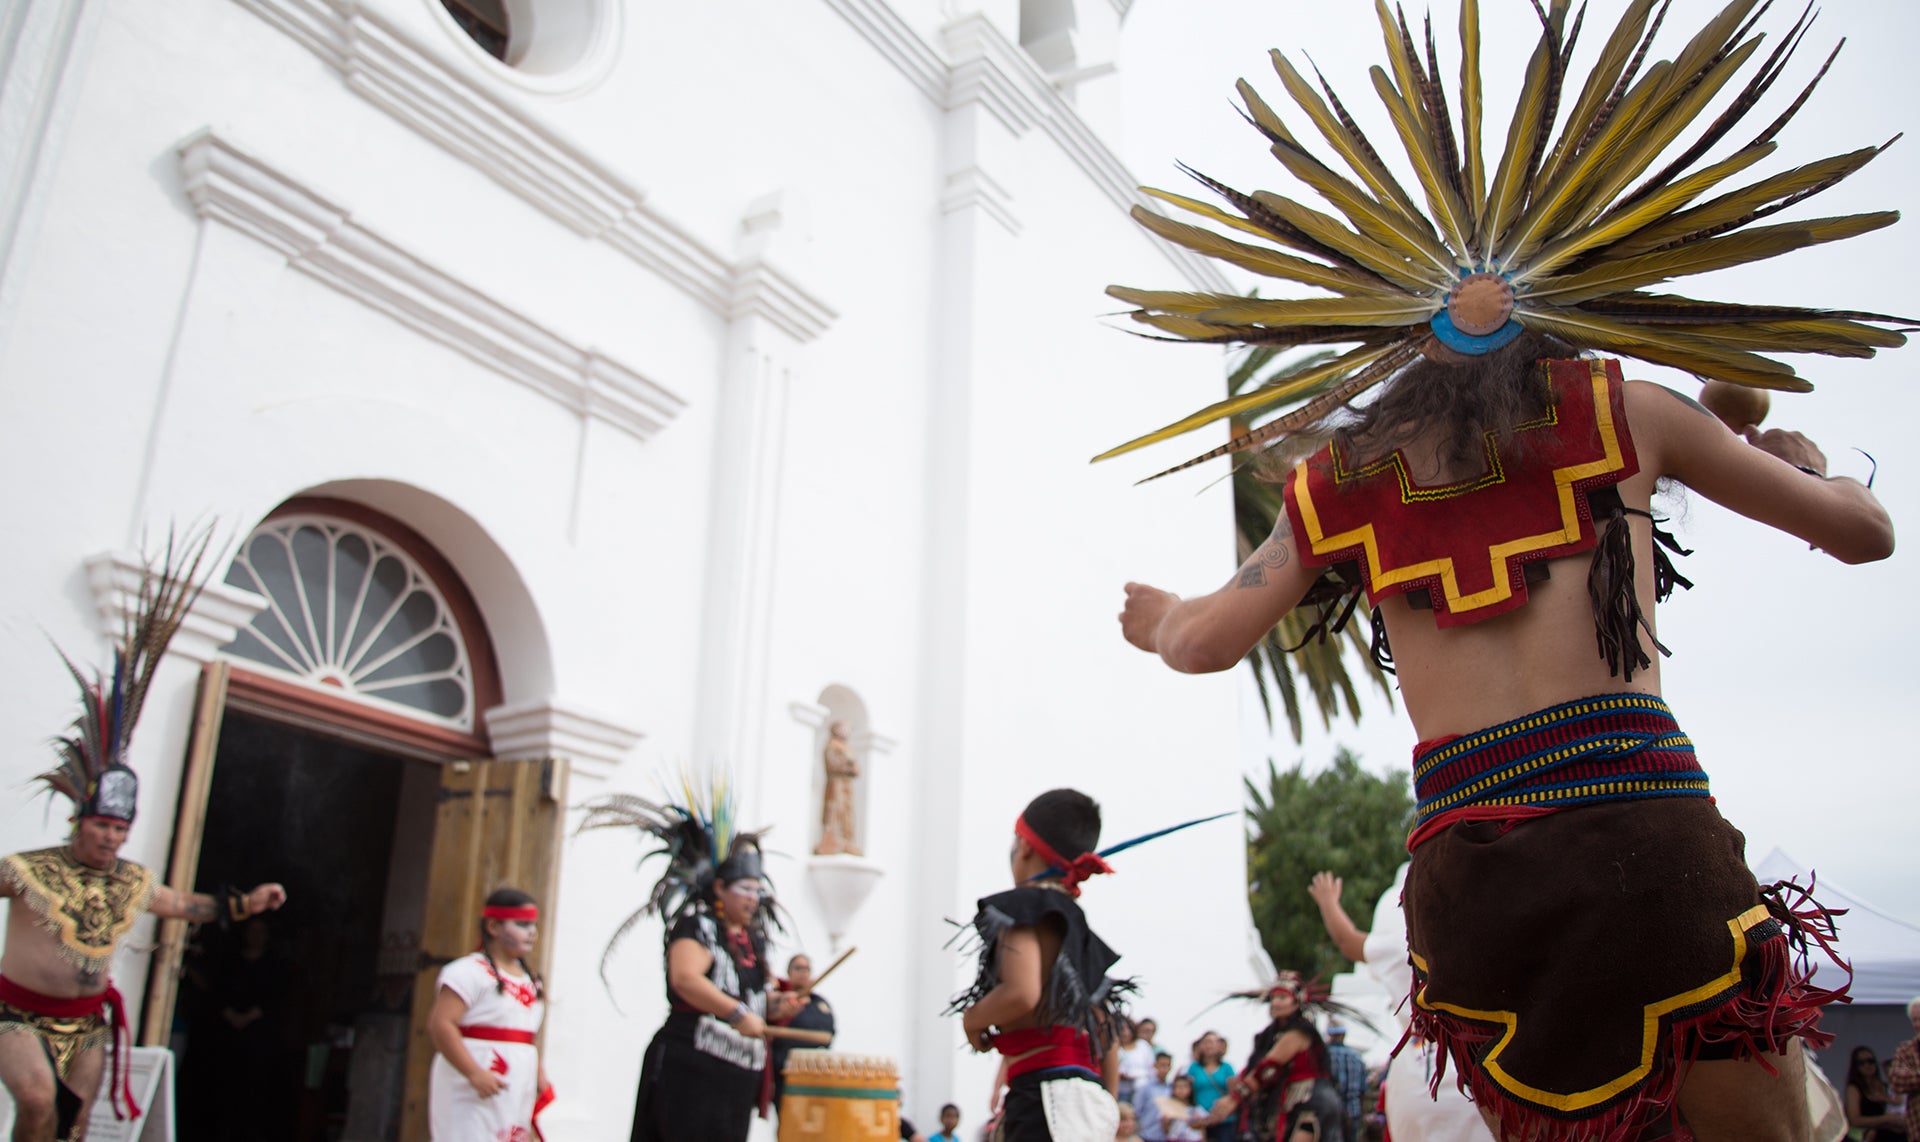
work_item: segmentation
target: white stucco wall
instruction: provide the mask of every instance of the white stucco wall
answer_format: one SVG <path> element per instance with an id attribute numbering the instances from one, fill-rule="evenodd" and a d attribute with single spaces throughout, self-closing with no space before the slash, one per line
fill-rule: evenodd
<path id="1" fill-rule="evenodd" d="M 828 938 L 804 868 L 817 737 L 793 712 L 836 684 L 857 693 L 885 747 L 869 751 L 869 857 L 886 872 L 845 937 L 862 950 L 830 987 L 848 1050 L 898 1057 L 911 1115 L 959 1100 L 975 1118 L 992 1071 L 936 1013 L 966 969 L 942 944 L 977 896 L 1003 887 L 1012 817 L 1035 792 L 1071 783 L 1103 800 L 1110 840 L 1241 804 L 1233 683 L 1178 677 L 1121 644 L 1113 618 L 1125 579 L 1202 582 L 1231 570 L 1227 496 L 1127 486 L 1141 471 L 1084 458 L 1219 391 L 1218 360 L 1140 342 L 1106 327 L 1106 282 L 1178 282 L 1181 271 L 1124 216 L 1125 177 L 1088 122 L 1116 130 L 1089 80 L 1069 106 L 1017 50 L 1018 5 L 837 1 L 626 7 L 604 78 L 561 95 L 527 91 L 466 50 L 428 0 L 182 0 L 169 4 L 41 2 L 27 21 L 71 19 L 70 59 L 53 88 L 0 87 L 0 121 L 41 123 L 7 170 L 24 203 L 0 272 L 0 466 L 11 555 L 0 567 L 0 784 L 22 791 L 69 714 L 69 688 L 41 634 L 84 656 L 104 647 L 83 560 L 197 517 L 243 532 L 288 496 L 319 491 L 379 507 L 433 541 L 473 589 L 500 653 L 506 699 L 598 711 L 642 739 L 634 750 L 579 766 L 572 795 L 653 790 L 660 775 L 723 751 L 740 772 L 749 822 L 772 824 L 773 874 L 802 945 L 823 962 Z M 642 1048 L 663 1014 L 657 923 L 638 927 L 609 965 L 617 1010 L 594 975 L 605 940 L 643 891 L 631 839 L 601 834 L 569 843 L 556 928 L 548 1068 L 567 1093 L 550 1121 L 582 1142 L 624 1137 Z M 1175 1045 L 1198 1033 L 1186 1020 L 1246 978 L 1242 831 L 1226 820 L 1129 855 L 1085 899 Z M 128 856 L 165 862 L 196 664 L 168 662 L 134 747 L 146 794 Z M 7 849 L 55 840 L 63 815 L 19 792 L 0 807 Z M 651 431 L 581 406 L 608 391 L 662 394 Z M 1121 7 L 1088 1 L 1087 50 L 1111 59 Z M 126 953 L 117 970 L 129 995 L 143 988 L 144 956 Z M 434 96 L 418 106 L 382 84 L 397 76 Z"/>

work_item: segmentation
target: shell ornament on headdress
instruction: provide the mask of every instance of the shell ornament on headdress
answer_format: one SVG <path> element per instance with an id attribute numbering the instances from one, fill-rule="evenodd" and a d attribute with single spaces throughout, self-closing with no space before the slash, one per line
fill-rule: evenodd
<path id="1" fill-rule="evenodd" d="M 780 926 L 775 902 L 762 865 L 759 841 L 764 830 L 748 832 L 737 829 L 732 791 L 724 776 L 715 774 L 701 789 L 683 775 L 678 804 L 671 797 L 655 801 L 629 794 L 609 794 L 585 804 L 586 814 L 576 832 L 605 828 L 632 827 L 659 844 L 641 857 L 640 865 L 656 857 L 665 857 L 666 866 L 644 902 L 621 923 L 604 950 L 599 970 L 604 984 L 607 960 L 631 928 L 648 914 L 660 915 L 669 931 L 680 918 L 710 904 L 715 882 L 759 878 L 765 886 L 761 904 L 751 924 L 756 934 L 764 937 L 766 925 Z"/>
<path id="2" fill-rule="evenodd" d="M 158 568 L 150 558 L 143 568 L 136 606 L 124 617 L 121 633 L 113 648 L 113 671 L 109 680 L 95 669 L 89 678 L 63 651 L 60 655 L 80 691 L 81 709 L 68 735 L 55 740 L 60 763 L 38 777 L 48 790 L 71 800 L 79 817 L 106 817 L 131 824 L 137 809 L 138 780 L 126 763 L 127 751 L 156 668 L 206 582 L 200 575 L 212 536 L 211 525 L 177 545 L 171 533 Z"/>
<path id="3" fill-rule="evenodd" d="M 1213 405 L 1094 458 L 1115 456 L 1228 417 L 1257 417 L 1307 402 L 1172 470 L 1272 442 L 1315 426 L 1428 351 L 1474 355 L 1493 351 L 1529 329 L 1592 350 L 1757 388 L 1808 391 L 1812 386 L 1769 352 L 1864 357 L 1901 344 L 1916 322 L 1874 313 L 1710 302 L 1649 290 L 1670 279 L 1735 266 L 1880 229 L 1899 219 L 1893 211 L 1753 225 L 1847 178 L 1885 149 L 1871 145 L 1728 189 L 1724 186 L 1775 152 L 1777 137 L 1825 74 L 1826 65 L 1781 113 L 1724 157 L 1701 164 L 1762 101 L 1807 33 L 1811 8 L 1764 57 L 1754 26 L 1768 5 L 1752 0 L 1730 2 L 1672 60 L 1646 61 L 1671 0 L 1631 0 L 1578 91 L 1567 71 L 1585 14 L 1584 4 L 1567 29 L 1572 0 L 1531 0 L 1543 29 L 1526 71 L 1503 151 L 1491 169 L 1483 158 L 1479 2 L 1460 0 L 1461 82 L 1456 105 L 1443 86 L 1430 18 L 1419 46 L 1402 14 L 1375 0 L 1389 60 L 1370 75 L 1418 181 L 1425 211 L 1402 186 L 1323 78 L 1315 88 L 1276 50 L 1272 61 L 1288 93 L 1351 172 L 1352 178 L 1316 158 L 1245 81 L 1237 84 L 1249 117 L 1285 170 L 1334 206 L 1345 221 L 1268 191 L 1246 194 L 1188 170 L 1232 209 L 1152 189 L 1146 193 L 1259 241 L 1231 238 L 1136 207 L 1135 219 L 1169 241 L 1256 273 L 1317 289 L 1331 296 L 1283 299 L 1110 287 L 1109 294 L 1138 307 L 1131 316 L 1168 339 L 1273 346 L 1352 345 L 1332 361 Z M 1726 89 L 1737 93 L 1709 120 L 1706 109 Z M 1736 89 L 1729 84 L 1757 56 L 1760 66 Z"/>

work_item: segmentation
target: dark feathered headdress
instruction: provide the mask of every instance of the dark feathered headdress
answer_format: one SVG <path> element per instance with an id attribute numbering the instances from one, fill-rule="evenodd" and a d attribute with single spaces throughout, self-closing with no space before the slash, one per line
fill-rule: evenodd
<path id="1" fill-rule="evenodd" d="M 628 931 L 646 915 L 658 914 L 670 929 L 684 915 L 710 905 L 715 882 L 758 878 L 766 889 L 752 925 L 762 937 L 768 923 L 779 926 L 775 903 L 762 866 L 759 841 L 763 831 L 738 830 L 731 788 L 723 776 L 717 774 L 700 789 L 690 777 L 682 776 L 679 802 L 667 796 L 656 801 L 629 794 L 610 794 L 585 804 L 586 814 L 577 831 L 605 828 L 634 828 L 658 845 L 642 855 L 640 866 L 657 856 L 665 859 L 665 867 L 645 901 L 622 922 L 604 951 L 599 969 L 604 983 L 606 962 Z"/>
<path id="2" fill-rule="evenodd" d="M 124 761 L 154 673 L 168 645 L 205 585 L 200 573 L 208 553 L 213 528 L 209 526 L 177 544 L 171 531 L 158 567 L 150 557 L 143 566 L 137 604 L 123 619 L 121 634 L 114 647 L 111 680 L 95 669 L 90 677 L 63 652 L 61 657 L 80 691 L 81 709 L 68 735 L 54 740 L 60 763 L 38 777 L 49 791 L 72 800 L 78 816 L 105 816 L 131 823 L 135 812 L 137 780 Z"/>
<path id="3" fill-rule="evenodd" d="M 1862 358 L 1901 344 L 1913 321 L 1873 313 L 1703 301 L 1652 290 L 1672 279 L 1748 263 L 1877 230 L 1899 219 L 1893 211 L 1752 225 L 1846 179 L 1885 149 L 1871 145 L 1725 189 L 1778 148 L 1777 137 L 1827 71 L 1825 65 L 1777 118 L 1721 159 L 1702 165 L 1782 77 L 1813 16 L 1810 7 L 1770 52 L 1761 53 L 1760 0 L 1728 2 L 1671 60 L 1647 61 L 1671 0 L 1631 0 L 1582 83 L 1568 71 L 1586 7 L 1573 16 L 1571 0 L 1531 0 L 1542 26 L 1498 162 L 1483 158 L 1479 0 L 1460 0 L 1460 85 L 1457 102 L 1449 103 L 1429 17 L 1422 45 L 1400 13 L 1375 0 L 1388 63 L 1370 76 L 1418 182 L 1418 199 L 1403 188 L 1322 77 L 1309 83 L 1278 50 L 1271 57 L 1287 92 L 1351 174 L 1320 161 L 1244 80 L 1238 86 L 1249 117 L 1283 168 L 1339 211 L 1339 218 L 1270 192 L 1245 194 L 1191 171 L 1227 208 L 1160 191 L 1146 193 L 1236 232 L 1232 237 L 1135 207 L 1136 220 L 1170 241 L 1263 275 L 1319 290 L 1326 296 L 1274 299 L 1112 287 L 1108 293 L 1137 307 L 1132 316 L 1168 339 L 1273 346 L 1350 345 L 1329 362 L 1220 402 L 1096 457 L 1101 460 L 1220 420 L 1294 409 L 1179 467 L 1310 431 L 1436 345 L 1466 355 L 1490 352 L 1528 329 L 1574 345 L 1747 386 L 1805 392 L 1813 386 L 1771 353 L 1810 353 Z M 1735 92 L 1716 115 L 1707 110 L 1722 91 Z M 1757 59 L 1759 67 L 1737 86 L 1734 75 Z"/>
<path id="4" fill-rule="evenodd" d="M 1332 998 L 1330 990 L 1317 976 L 1309 979 L 1292 970 L 1283 970 L 1265 987 L 1241 990 L 1230 993 L 1225 999 L 1237 999 L 1267 1003 L 1276 993 L 1287 992 L 1294 995 L 1303 1013 L 1309 1015 L 1317 1013 L 1332 1017 L 1338 1016 L 1372 1028 L 1372 1021 L 1367 1015 L 1347 1004 Z"/>

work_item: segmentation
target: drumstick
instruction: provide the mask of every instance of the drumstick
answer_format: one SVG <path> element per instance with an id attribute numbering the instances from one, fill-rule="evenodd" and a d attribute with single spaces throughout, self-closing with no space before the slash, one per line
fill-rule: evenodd
<path id="1" fill-rule="evenodd" d="M 857 946 L 851 946 L 839 956 L 823 971 L 817 976 L 807 988 L 801 989 L 794 993 L 803 998 L 809 996 L 812 991 L 857 950 Z"/>
<path id="2" fill-rule="evenodd" d="M 781 1039 L 820 1046 L 830 1046 L 833 1036 L 828 1032 L 799 1029 L 778 1025 L 766 1025 L 764 1031 L 765 1037 L 772 1039 Z"/>

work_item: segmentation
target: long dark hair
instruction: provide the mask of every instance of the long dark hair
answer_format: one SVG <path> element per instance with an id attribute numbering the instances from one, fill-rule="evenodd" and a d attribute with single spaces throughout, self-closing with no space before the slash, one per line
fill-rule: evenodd
<path id="1" fill-rule="evenodd" d="M 483 903 L 487 907 L 517 908 L 535 905 L 537 901 L 529 894 L 511 887 L 501 887 L 490 893 Z M 480 937 L 480 952 L 487 961 L 490 970 L 496 980 L 497 992 L 504 994 L 504 977 L 495 963 L 488 941 L 486 922 L 484 918 L 479 921 Z M 517 958 L 518 967 L 531 979 L 536 996 L 542 996 L 544 992 L 543 981 L 522 956 Z"/>
<path id="2" fill-rule="evenodd" d="M 1859 1045 L 1850 1052 L 1847 1073 L 1847 1085 L 1858 1088 L 1876 1101 L 1884 1101 L 1886 1088 L 1877 1053 L 1868 1045 Z M 1865 1080 L 1861 1074 L 1861 1061 L 1871 1064 Z M 1864 1052 L 1865 1059 L 1860 1058 Z"/>
<path id="3" fill-rule="evenodd" d="M 1435 440 L 1440 460 L 1456 477 L 1478 470 L 1489 434 L 1503 445 L 1514 439 L 1513 429 L 1544 414 L 1550 396 L 1537 364 L 1542 360 L 1575 357 L 1573 346 L 1544 334 L 1525 332 L 1506 346 L 1482 356 L 1465 358 L 1457 365 L 1422 357 L 1382 386 L 1380 397 L 1357 410 L 1354 419 L 1336 428 L 1331 435 L 1341 449 L 1353 453 L 1357 462 L 1366 462 L 1418 440 Z"/>

